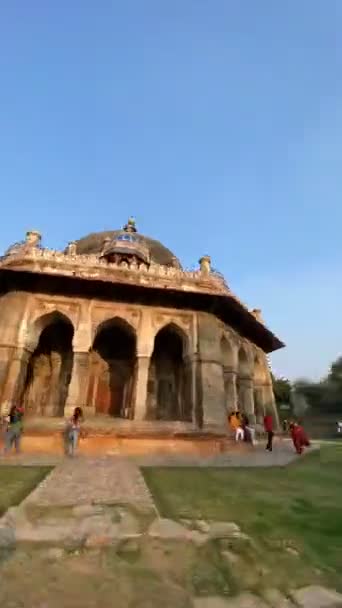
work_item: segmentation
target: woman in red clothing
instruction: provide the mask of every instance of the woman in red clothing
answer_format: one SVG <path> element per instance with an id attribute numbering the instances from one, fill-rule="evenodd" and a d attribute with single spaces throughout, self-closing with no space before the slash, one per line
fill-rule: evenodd
<path id="1" fill-rule="evenodd" d="M 302 454 L 304 447 L 310 447 L 310 442 L 302 426 L 294 422 L 290 424 L 290 431 L 293 443 L 297 454 Z"/>

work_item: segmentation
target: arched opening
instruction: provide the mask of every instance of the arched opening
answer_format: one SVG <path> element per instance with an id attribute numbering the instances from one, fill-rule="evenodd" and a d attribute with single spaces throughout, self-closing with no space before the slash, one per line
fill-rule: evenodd
<path id="1" fill-rule="evenodd" d="M 27 415 L 54 416 L 63 416 L 73 367 L 73 357 L 72 342 L 74 331 L 73 326 L 69 319 L 60 313 L 56 312 L 41 318 L 35 325 L 37 331 L 41 330 L 38 343 L 28 362 L 27 371 L 22 400 Z"/>
<path id="2" fill-rule="evenodd" d="M 149 370 L 147 404 L 147 418 L 151 420 L 182 421 L 191 421 L 192 417 L 191 406 L 191 400 L 187 398 L 190 386 L 190 371 L 184 360 L 186 339 L 182 331 L 173 325 L 167 325 L 158 332 L 155 338 L 154 347 Z"/>
<path id="3" fill-rule="evenodd" d="M 88 404 L 98 414 L 103 414 L 123 418 L 131 418 L 133 413 L 132 406 L 135 375 L 136 353 L 136 338 L 133 328 L 122 319 L 116 318 L 103 323 L 96 334 L 90 354 L 90 379 L 88 393 Z"/>
<path id="4" fill-rule="evenodd" d="M 224 369 L 231 368 L 234 366 L 234 356 L 232 347 L 230 343 L 226 337 L 222 335 L 221 342 L 221 346 L 222 362 Z"/>

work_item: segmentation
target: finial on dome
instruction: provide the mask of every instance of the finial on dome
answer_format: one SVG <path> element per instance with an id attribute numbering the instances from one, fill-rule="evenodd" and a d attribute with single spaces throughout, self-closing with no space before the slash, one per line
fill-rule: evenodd
<path id="1" fill-rule="evenodd" d="M 132 233 L 133 231 L 133 233 L 137 232 L 136 223 L 135 218 L 131 216 L 128 220 L 126 225 L 123 227 L 124 231 Z"/>

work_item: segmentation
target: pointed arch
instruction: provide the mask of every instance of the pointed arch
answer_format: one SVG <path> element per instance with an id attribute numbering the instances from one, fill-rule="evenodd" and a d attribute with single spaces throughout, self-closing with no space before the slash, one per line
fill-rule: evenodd
<path id="1" fill-rule="evenodd" d="M 134 326 L 130 323 L 123 317 L 118 315 L 114 316 L 106 319 L 100 322 L 95 329 L 93 340 L 93 344 L 97 337 L 101 332 L 109 329 L 115 327 L 122 329 L 126 333 L 132 335 L 136 340 L 136 330 Z"/>
<path id="2" fill-rule="evenodd" d="M 266 367 L 265 369 L 265 364 L 262 360 L 259 354 L 256 354 L 254 358 L 253 375 L 254 384 L 256 384 L 261 385 L 266 383 L 268 378 L 267 379 Z"/>
<path id="3" fill-rule="evenodd" d="M 123 418 L 130 418 L 134 415 L 132 407 L 136 368 L 136 330 L 126 319 L 119 316 L 115 316 L 101 322 L 96 329 L 94 338 L 90 353 L 90 376 L 87 403 L 97 414 L 103 414 Z"/>
<path id="4" fill-rule="evenodd" d="M 156 332 L 154 338 L 154 344 L 157 336 L 162 332 L 167 331 L 178 336 L 182 342 L 183 352 L 183 358 L 188 354 L 190 342 L 189 337 L 185 331 L 177 322 L 173 321 L 167 321 L 164 325 L 160 326 Z"/>
<path id="5" fill-rule="evenodd" d="M 235 362 L 234 349 L 230 341 L 224 333 L 221 338 L 221 344 L 220 342 L 221 352 L 221 356 L 222 364 L 224 368 L 235 368 Z"/>
<path id="6" fill-rule="evenodd" d="M 252 373 L 249 354 L 246 347 L 243 345 L 241 345 L 238 352 L 238 373 L 240 377 L 250 377 Z"/>
<path id="7" fill-rule="evenodd" d="M 34 319 L 30 323 L 27 330 L 26 342 L 26 346 L 29 350 L 33 351 L 37 346 L 40 336 L 45 329 L 51 325 L 61 322 L 65 323 L 67 325 L 72 327 L 72 332 L 74 335 L 75 329 L 74 324 L 68 316 L 57 308 L 47 313 L 44 313 L 39 315 Z"/>
<path id="8" fill-rule="evenodd" d="M 191 384 L 191 376 L 190 369 L 185 360 L 189 347 L 189 339 L 183 329 L 176 323 L 170 322 L 161 327 L 155 335 L 153 352 L 150 362 L 148 381 L 147 408 L 147 418 L 151 419 L 175 421 L 180 420 L 184 421 L 192 419 L 191 400 L 188 395 Z"/>
<path id="9" fill-rule="evenodd" d="M 38 415 L 63 416 L 71 378 L 73 363 L 73 346 L 74 326 L 70 319 L 57 309 L 38 317 L 31 323 L 28 334 L 29 350 L 32 352 L 27 365 L 25 382 L 21 399 L 28 415 Z"/>

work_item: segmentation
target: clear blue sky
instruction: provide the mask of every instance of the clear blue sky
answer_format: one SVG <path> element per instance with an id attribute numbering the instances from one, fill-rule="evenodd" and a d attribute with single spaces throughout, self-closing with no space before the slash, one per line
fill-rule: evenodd
<path id="1" fill-rule="evenodd" d="M 3 0 L 0 9 L 0 192 L 2 217 L 0 233 L 0 251 L 23 237 L 27 228 L 41 229 L 45 246 L 58 248 L 88 232 L 120 227 L 131 213 L 136 217 L 140 231 L 161 240 L 179 256 L 185 266 L 191 267 L 203 253 L 211 254 L 214 265 L 224 273 L 229 284 L 248 305 L 262 308 L 267 323 L 287 344 L 287 349 L 273 356 L 274 370 L 282 375 L 319 377 L 326 372 L 332 359 L 342 352 L 342 245 L 341 237 L 342 215 L 342 4 L 341 0 L 124 0 L 23 1 Z"/>

